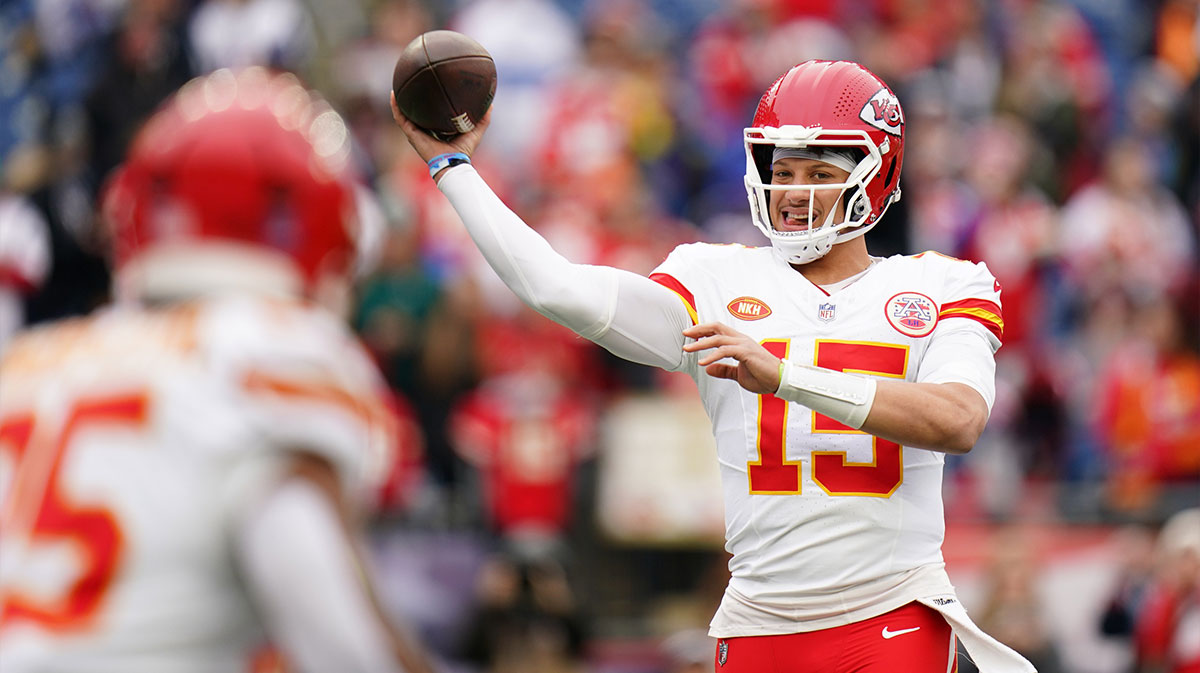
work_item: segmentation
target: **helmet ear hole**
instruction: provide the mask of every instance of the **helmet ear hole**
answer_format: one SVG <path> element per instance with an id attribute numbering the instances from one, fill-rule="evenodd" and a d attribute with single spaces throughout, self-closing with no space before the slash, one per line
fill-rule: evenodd
<path id="1" fill-rule="evenodd" d="M 865 192 L 855 189 L 846 193 L 843 198 L 844 200 L 847 220 L 860 220 L 866 216 L 870 209 L 869 201 L 866 196 Z"/>
<path id="2" fill-rule="evenodd" d="M 851 215 L 853 219 L 857 220 L 865 216 L 869 210 L 869 206 L 864 198 L 857 198 L 854 202 Z"/>

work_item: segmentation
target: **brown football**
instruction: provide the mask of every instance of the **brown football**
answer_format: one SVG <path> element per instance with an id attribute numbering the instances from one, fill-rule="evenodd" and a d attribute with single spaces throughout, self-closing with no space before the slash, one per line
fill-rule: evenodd
<path id="1" fill-rule="evenodd" d="M 493 99 L 497 82 L 495 64 L 489 53 L 472 38 L 454 31 L 438 30 L 424 33 L 409 43 L 398 58 L 393 75 L 393 89 L 400 111 L 418 126 L 438 138 L 446 139 L 471 130 L 487 111 Z"/>

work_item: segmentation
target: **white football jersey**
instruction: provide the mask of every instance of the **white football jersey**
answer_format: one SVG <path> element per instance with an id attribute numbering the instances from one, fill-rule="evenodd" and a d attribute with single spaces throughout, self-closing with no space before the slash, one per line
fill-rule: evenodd
<path id="1" fill-rule="evenodd" d="M 15 340 L 0 365 L 0 671 L 247 671 L 264 635 L 236 569 L 232 548 L 238 515 L 263 494 L 290 452 L 306 450 L 331 462 L 351 496 L 364 496 L 382 471 L 394 430 L 381 382 L 364 350 L 340 322 L 323 312 L 291 303 L 244 298 L 198 301 L 155 312 L 116 307 L 89 317 L 27 332 Z"/>
<path id="2" fill-rule="evenodd" d="M 903 446 L 852 429 L 800 405 L 746 391 L 734 381 L 710 377 L 696 363 L 700 354 L 689 354 L 681 367 L 695 378 L 715 434 L 724 491 L 727 549 L 732 555 L 730 588 L 714 622 L 714 636 L 795 632 L 809 618 L 823 629 L 821 618 L 871 607 L 895 578 L 928 566 L 941 567 L 944 521 L 941 488 L 944 453 Z M 998 285 L 985 266 L 930 253 L 879 259 L 858 279 L 830 294 L 775 258 L 771 247 L 751 248 L 735 245 L 690 244 L 678 247 L 650 277 L 680 294 L 696 322 L 723 322 L 754 338 L 779 357 L 831 369 L 914 382 L 962 382 L 978 390 L 990 406 L 994 397 L 994 351 L 999 347 L 1002 328 Z M 961 343 L 965 335 L 972 357 L 938 357 L 939 344 Z M 861 594 L 866 604 L 851 604 L 845 597 Z"/>

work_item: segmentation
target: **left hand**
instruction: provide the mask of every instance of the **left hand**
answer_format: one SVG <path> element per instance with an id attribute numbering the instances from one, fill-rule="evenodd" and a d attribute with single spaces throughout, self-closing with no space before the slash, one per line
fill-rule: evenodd
<path id="1" fill-rule="evenodd" d="M 688 353 L 713 349 L 701 357 L 697 363 L 712 377 L 734 380 L 745 389 L 755 394 L 773 394 L 779 388 L 781 360 L 748 336 L 724 324 L 715 322 L 697 325 L 684 330 L 682 335 L 698 340 L 684 344 L 683 350 Z M 737 361 L 736 365 L 718 362 L 726 357 Z"/>

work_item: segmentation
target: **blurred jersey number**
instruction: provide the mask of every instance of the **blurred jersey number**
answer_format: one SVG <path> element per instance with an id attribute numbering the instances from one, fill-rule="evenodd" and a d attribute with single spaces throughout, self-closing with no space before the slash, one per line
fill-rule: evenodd
<path id="1" fill-rule="evenodd" d="M 0 452 L 13 452 L 15 469 L 6 497 L 0 508 L 0 540 L 21 546 L 68 541 L 74 544 L 82 559 L 82 566 L 61 596 L 36 599 L 22 595 L 16 586 L 0 586 L 0 629 L 26 619 L 50 628 L 62 630 L 83 627 L 100 606 L 104 594 L 117 569 L 122 547 L 122 530 L 112 512 L 102 507 L 73 505 L 60 489 L 59 476 L 73 441 L 81 430 L 97 426 L 139 428 L 147 422 L 148 401 L 143 393 L 116 396 L 78 400 L 70 409 L 58 433 L 49 435 L 32 414 L 16 414 L 0 419 Z"/>

